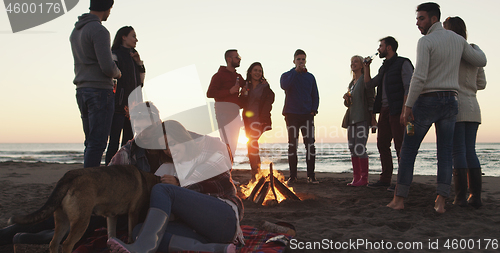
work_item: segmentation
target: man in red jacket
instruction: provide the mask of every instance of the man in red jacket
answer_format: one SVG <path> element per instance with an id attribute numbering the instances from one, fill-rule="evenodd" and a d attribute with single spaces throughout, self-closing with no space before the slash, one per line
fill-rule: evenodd
<path id="1" fill-rule="evenodd" d="M 236 150 L 239 133 L 242 123 L 239 112 L 240 106 L 238 102 L 238 96 L 240 88 L 244 86 L 245 82 L 242 76 L 236 72 L 236 68 L 240 66 L 241 57 L 239 55 L 236 49 L 230 49 L 225 52 L 225 60 L 228 66 L 221 66 L 216 74 L 213 75 L 210 85 L 207 91 L 207 97 L 215 99 L 215 110 L 219 131 L 222 141 L 230 146 L 232 158 L 234 155 Z"/>

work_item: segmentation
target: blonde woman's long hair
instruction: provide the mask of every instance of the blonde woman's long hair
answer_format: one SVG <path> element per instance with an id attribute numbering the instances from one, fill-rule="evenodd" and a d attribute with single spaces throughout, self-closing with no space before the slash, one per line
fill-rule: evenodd
<path id="1" fill-rule="evenodd" d="M 363 62 L 364 58 L 362 56 L 358 55 L 353 55 L 355 56 L 351 57 L 351 62 L 354 58 L 358 58 L 361 64 L 363 64 Z M 353 77 L 352 81 L 353 80 L 355 80 L 355 74 L 351 69 L 351 73 Z M 362 74 L 364 74 L 364 68 L 362 68 L 361 71 Z"/>

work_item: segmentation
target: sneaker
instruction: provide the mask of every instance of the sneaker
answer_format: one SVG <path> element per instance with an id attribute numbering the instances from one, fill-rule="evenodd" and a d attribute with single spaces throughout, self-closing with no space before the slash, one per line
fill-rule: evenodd
<path id="1" fill-rule="evenodd" d="M 396 187 L 396 185 L 395 184 L 391 184 L 387 189 L 387 191 L 394 192 Z"/>
<path id="2" fill-rule="evenodd" d="M 286 181 L 287 183 L 287 185 L 289 185 L 293 184 L 297 182 L 297 178 L 295 177 L 291 177 Z"/>
<path id="3" fill-rule="evenodd" d="M 367 187 L 372 188 L 387 187 L 391 186 L 390 185 L 390 183 L 386 183 L 382 182 L 380 180 L 378 181 L 377 182 L 368 184 Z"/>
<path id="4" fill-rule="evenodd" d="M 319 182 L 315 177 L 315 176 L 311 177 L 308 177 L 308 183 L 317 184 L 319 184 Z"/>

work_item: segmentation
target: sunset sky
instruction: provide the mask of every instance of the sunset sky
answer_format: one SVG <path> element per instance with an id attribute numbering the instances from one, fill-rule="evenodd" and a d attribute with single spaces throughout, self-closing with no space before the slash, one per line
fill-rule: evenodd
<path id="1" fill-rule="evenodd" d="M 423 1 L 369 0 L 348 1 L 326 0 L 257 0 L 253 1 L 231 0 L 187 0 L 183 1 L 147 0 L 116 0 L 109 19 L 103 23 L 113 37 L 120 27 L 129 25 L 134 27 L 139 40 L 136 47 L 146 67 L 146 83 L 158 76 L 189 66 L 194 66 L 199 80 L 199 90 L 188 89 L 182 85 L 166 84 L 171 94 L 184 94 L 193 91 L 193 97 L 204 98 L 211 78 L 221 65 L 225 65 L 223 54 L 229 48 L 236 48 L 242 57 L 241 66 L 236 70 L 245 77 L 249 65 L 257 60 L 262 63 L 265 75 L 277 97 L 272 109 L 273 130 L 267 133 L 263 142 L 286 142 L 285 122 L 281 113 L 284 102 L 284 93 L 279 84 L 281 74 L 291 69 L 294 51 L 299 48 L 307 53 L 307 69 L 316 76 L 320 97 L 319 114 L 315 117 L 316 133 L 316 142 L 346 142 L 345 132 L 340 126 L 345 109 L 342 98 L 351 79 L 350 70 L 350 58 L 354 55 L 370 56 L 376 52 L 380 38 L 390 35 L 399 41 L 398 54 L 410 58 L 415 65 L 417 40 L 422 36 L 416 26 L 416 6 Z M 16 33 L 12 32 L 6 12 L 0 12 L 0 39 L 3 49 L 1 54 L 0 97 L 0 143 L 81 143 L 84 139 L 81 120 L 75 97 L 73 62 L 69 40 L 69 36 L 79 15 L 88 12 L 89 0 L 81 0 L 76 7 L 61 17 L 31 29 Z M 459 16 L 466 22 L 469 42 L 478 44 L 489 60 L 485 69 L 487 83 L 486 90 L 477 92 L 483 120 L 478 133 L 478 142 L 500 142 L 499 119 L 497 112 L 500 77 L 496 73 L 500 68 L 500 55 L 498 47 L 500 22 L 497 17 L 500 4 L 499 0 L 481 0 L 475 1 L 448 0 L 435 2 L 441 5 L 442 21 L 449 16 Z M 372 73 L 376 73 L 383 60 L 376 58 L 372 64 Z M 168 106 L 189 110 L 189 105 L 178 102 Z M 426 140 L 432 142 L 436 139 L 432 129 Z M 376 141 L 375 135 L 370 135 L 370 142 Z"/>

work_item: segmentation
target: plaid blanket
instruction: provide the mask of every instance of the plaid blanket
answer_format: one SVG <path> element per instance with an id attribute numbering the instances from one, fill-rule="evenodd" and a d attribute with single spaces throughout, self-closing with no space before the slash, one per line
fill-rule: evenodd
<path id="1" fill-rule="evenodd" d="M 279 243 L 273 242 L 265 244 L 266 240 L 281 234 L 274 233 L 270 233 L 266 231 L 262 231 L 250 226 L 243 225 L 241 226 L 244 236 L 246 245 L 237 248 L 237 252 L 244 253 L 251 252 L 274 253 L 284 252 L 286 247 Z M 79 242 L 75 247 L 76 248 L 72 253 L 109 253 L 107 246 L 107 235 L 106 229 L 99 229 L 101 230 L 96 230 L 93 236 Z M 120 231 L 116 233 L 118 238 L 123 241 L 127 241 L 127 235 L 126 231 Z M 288 240 L 292 238 L 287 235 Z M 188 251 L 184 252 L 188 253 Z"/>

